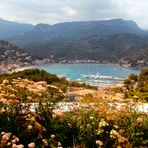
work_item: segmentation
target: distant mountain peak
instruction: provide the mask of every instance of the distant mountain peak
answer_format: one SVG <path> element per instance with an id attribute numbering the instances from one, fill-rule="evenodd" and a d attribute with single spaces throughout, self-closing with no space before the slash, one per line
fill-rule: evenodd
<path id="1" fill-rule="evenodd" d="M 46 24 L 42 23 L 38 23 L 40 24 L 35 25 L 35 28 L 46 27 L 50 27 L 51 25 Z"/>

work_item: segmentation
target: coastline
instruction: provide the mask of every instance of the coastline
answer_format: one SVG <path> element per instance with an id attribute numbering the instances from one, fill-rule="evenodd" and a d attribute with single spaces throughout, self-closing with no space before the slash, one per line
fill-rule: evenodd
<path id="1" fill-rule="evenodd" d="M 70 76 L 64 77 L 69 81 L 76 81 L 80 83 L 85 83 L 92 86 L 97 86 L 99 88 L 104 87 L 121 86 L 123 85 L 123 81 L 124 80 L 120 81 L 117 80 L 118 76 L 110 75 L 108 73 L 108 77 L 107 75 L 103 77 L 103 73 L 101 78 L 101 74 L 100 77 L 95 77 L 95 73 L 94 75 L 93 73 L 91 74 L 90 72 L 90 76 L 92 75 L 94 76 L 91 80 L 91 77 L 87 79 L 84 77 L 85 78 L 80 77 L 76 79 L 73 79 L 73 76 L 68 77 Z M 44 69 L 44 67 L 46 71 L 46 67 L 48 67 L 53 66 L 53 67 L 57 65 L 87 65 L 87 64 L 90 65 L 103 66 L 107 65 L 111 66 L 116 66 L 111 69 L 113 69 L 113 71 L 115 71 L 117 66 L 118 71 L 119 70 L 123 68 L 127 69 L 136 70 L 133 68 L 120 66 L 119 64 L 108 63 L 108 65 L 107 63 L 103 64 L 99 63 L 50 63 L 48 64 L 41 64 L 31 65 L 20 67 L 10 70 L 12 71 L 5 72 L 7 73 L 11 73 L 21 71 L 28 69 L 33 69 L 37 68 L 40 69 Z M 58 74 L 54 73 L 55 74 L 58 76 Z M 98 74 L 96 74 L 96 76 L 98 76 Z M 84 74 L 85 76 L 85 71 Z M 83 72 L 82 73 L 83 75 Z M 126 77 L 125 78 L 126 80 Z"/>
<path id="2" fill-rule="evenodd" d="M 125 65 L 121 65 L 116 63 L 117 64 L 113 63 L 95 63 L 95 62 L 93 63 L 89 62 L 91 63 L 87 62 L 83 63 L 84 62 L 67 62 L 63 63 L 53 63 L 43 64 L 39 64 L 33 65 L 35 64 L 31 64 L 28 66 L 24 66 L 20 67 L 18 66 L 17 68 L 11 69 L 13 66 L 6 66 L 0 65 L 2 69 L 6 69 L 7 72 L 4 73 L 11 73 L 26 70 L 24 69 L 39 68 L 45 66 L 61 65 L 66 65 L 81 64 L 85 64 L 83 65 L 87 64 L 91 64 L 102 65 L 110 65 L 119 67 L 126 68 L 133 70 L 140 70 L 144 68 L 148 68 L 148 67 L 133 67 Z"/>
<path id="3" fill-rule="evenodd" d="M 33 66 L 27 66 L 14 69 L 15 70 L 10 73 L 21 71 L 28 69 L 34 69 L 38 67 L 35 65 L 31 65 Z"/>
<path id="4" fill-rule="evenodd" d="M 70 71 L 63 71 L 63 69 L 62 68 L 60 73 L 56 72 L 56 69 L 58 69 L 61 67 L 57 67 L 61 65 L 63 67 L 62 65 L 71 67 L 71 65 L 80 65 L 80 67 L 83 67 L 83 65 L 87 65 L 88 64 L 89 67 L 91 67 L 91 64 L 94 65 L 96 65 L 96 67 L 101 65 L 102 66 L 108 65 L 111 66 L 116 66 L 112 68 L 113 70 L 114 71 L 118 70 L 118 73 L 120 69 L 124 68 L 128 70 L 129 68 L 131 71 L 131 68 L 125 67 L 121 67 L 120 65 L 114 64 L 109 63 L 109 64 L 92 63 L 53 63 L 54 64 L 44 64 L 37 66 L 38 67 L 36 68 L 43 69 L 49 72 L 50 72 L 50 70 L 48 71 L 48 67 L 49 65 L 49 70 L 51 65 L 52 67 L 54 75 L 55 74 L 64 76 L 65 74 L 65 78 L 68 80 L 76 81 L 80 83 L 84 83 L 88 84 L 92 86 L 103 87 L 110 87 L 115 86 L 119 87 L 123 85 L 124 78 L 126 79 L 128 76 L 129 75 L 125 76 L 125 77 L 121 75 L 121 77 L 112 75 L 108 74 L 105 75 L 103 74 L 99 76 L 98 75 L 95 71 L 95 73 L 93 72 L 89 74 L 86 74 L 84 70 L 84 74 L 81 70 L 81 75 L 80 73 L 75 77 L 73 73 L 72 74 L 70 69 Z M 88 76 L 86 80 L 85 75 L 89 75 Z M 123 78 L 122 81 L 121 80 L 122 77 Z M 52 73 L 52 71 L 51 69 L 51 73 Z M 90 77 L 93 76 L 95 77 Z M 114 73 L 116 72 L 112 72 Z M 95 76 L 96 74 L 96 78 Z M 81 76 L 78 76 L 79 75 Z M 85 76 L 82 76 L 83 75 Z"/>

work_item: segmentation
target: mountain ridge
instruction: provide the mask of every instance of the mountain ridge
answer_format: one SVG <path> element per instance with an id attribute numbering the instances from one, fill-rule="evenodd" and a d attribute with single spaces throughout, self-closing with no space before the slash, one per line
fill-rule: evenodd
<path id="1" fill-rule="evenodd" d="M 13 43 L 14 43 L 24 49 L 30 51 L 38 56 L 48 58 L 53 57 L 55 61 L 66 60 L 98 60 L 101 62 L 107 61 L 108 62 L 113 62 L 124 63 L 125 60 L 127 65 L 128 64 L 134 65 L 134 61 L 142 61 L 144 63 L 142 64 L 147 66 L 148 56 L 147 50 L 148 44 L 148 35 L 147 31 L 142 30 L 134 21 L 130 20 L 116 19 L 110 20 L 79 21 L 69 22 L 65 22 L 52 25 L 44 24 L 41 23 L 31 27 L 31 29 L 27 30 L 23 34 L 19 34 L 14 36 L 10 36 L 6 39 Z M 135 62 L 137 66 L 139 63 Z"/>
<path id="2" fill-rule="evenodd" d="M 57 42 L 66 41 L 76 41 L 89 36 L 94 35 L 109 35 L 121 33 L 142 34 L 144 34 L 144 31 L 138 27 L 138 26 L 135 22 L 131 21 L 125 21 L 122 19 L 114 19 L 110 20 L 105 20 L 99 21 L 101 20 L 95 21 L 82 21 L 66 22 L 52 25 L 44 24 L 39 24 L 35 26 L 30 30 L 26 32 L 22 35 L 19 35 L 15 37 L 10 38 L 9 41 L 11 41 L 20 46 L 24 48 L 27 48 L 28 45 L 32 44 L 38 44 L 38 42 L 42 42 L 59 41 Z"/>
<path id="3" fill-rule="evenodd" d="M 7 39 L 14 36 L 23 34 L 24 33 L 29 30 L 33 27 L 33 25 L 24 23 L 19 23 L 12 21 L 5 20 L 1 18 L 0 19 L 0 31 L 1 29 L 0 34 L 0 39 Z"/>

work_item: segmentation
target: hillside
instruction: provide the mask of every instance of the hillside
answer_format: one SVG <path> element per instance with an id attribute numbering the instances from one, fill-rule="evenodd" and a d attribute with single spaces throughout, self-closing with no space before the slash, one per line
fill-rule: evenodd
<path id="1" fill-rule="evenodd" d="M 143 69 L 139 75 L 133 74 L 132 74 L 128 77 L 129 78 L 125 80 L 124 83 L 127 89 L 126 94 L 125 92 L 125 97 L 128 98 L 132 98 L 136 100 L 136 101 L 139 100 L 143 101 L 148 102 L 148 69 Z"/>
<path id="2" fill-rule="evenodd" d="M 116 63 L 127 66 L 138 67 L 147 67 L 148 65 L 147 60 L 148 62 L 148 32 L 143 30 L 133 21 L 129 21 L 121 19 L 112 19 L 114 20 L 91 21 L 69 22 L 61 23 L 53 25 L 43 24 L 39 24 L 35 26 L 31 26 L 27 31 L 23 29 L 24 33 L 21 31 L 15 33 L 18 33 L 14 36 L 11 36 L 11 33 L 4 32 L 8 35 L 7 40 L 8 40 L 24 49 L 25 49 L 40 57 L 52 58 L 54 61 L 58 62 L 64 60 L 68 61 L 83 60 L 89 60 L 89 59 L 93 60 L 100 61 L 100 63 Z"/>
<path id="3" fill-rule="evenodd" d="M 5 20 L 0 18 L 0 31 L 1 29 L 0 34 L 0 39 L 5 39 L 13 36 L 20 35 L 31 29 L 32 29 L 33 26 L 30 24 L 23 24 L 10 21 Z"/>
<path id="4" fill-rule="evenodd" d="M 55 42 L 51 41 L 47 43 L 45 43 L 39 42 L 38 44 L 30 46 L 31 52 L 38 55 L 39 56 L 46 57 L 50 57 L 52 54 L 55 60 L 56 61 L 60 61 L 65 60 L 69 61 L 82 60 L 89 60 L 89 59 L 93 60 L 100 61 L 100 63 L 117 63 L 122 65 L 126 65 L 136 67 L 146 67 L 148 66 L 147 62 L 148 60 L 148 41 L 147 37 L 143 36 L 140 36 L 132 34 L 114 34 L 116 35 L 105 36 L 101 36 L 97 35 L 88 37 L 77 41 L 69 42 L 63 41 L 65 42 Z"/>
<path id="5" fill-rule="evenodd" d="M 8 66 L 10 63 L 12 69 L 14 65 L 15 66 L 21 66 L 21 65 L 23 66 L 31 64 L 33 59 L 35 58 L 27 51 L 25 51 L 21 49 L 15 45 L 10 43 L 6 41 L 0 40 L 0 64 L 3 65 Z"/>

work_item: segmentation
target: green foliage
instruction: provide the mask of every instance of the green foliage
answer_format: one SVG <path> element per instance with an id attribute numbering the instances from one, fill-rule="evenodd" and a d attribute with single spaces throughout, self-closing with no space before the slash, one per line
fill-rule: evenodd
<path id="1" fill-rule="evenodd" d="M 139 75 L 133 74 L 132 74 L 128 77 L 129 78 L 125 80 L 124 83 L 128 91 L 125 92 L 125 97 L 128 98 L 133 98 L 145 101 L 148 101 L 148 69 L 143 69 Z"/>
<path id="2" fill-rule="evenodd" d="M 22 105 L 20 104 L 11 106 L 6 104 L 1 104 L 0 109 L 0 132 L 11 132 L 12 134 L 17 136 L 21 140 L 16 144 L 23 144 L 25 148 L 30 143 L 34 142 L 36 147 L 47 147 L 47 143 L 49 147 L 57 147 L 59 142 L 62 143 L 62 147 L 72 147 L 80 145 L 86 148 L 109 147 L 115 147 L 120 146 L 125 147 L 129 146 L 132 147 L 147 146 L 147 136 L 148 124 L 147 126 L 148 119 L 147 114 L 141 114 L 136 112 L 129 107 L 116 111 L 113 106 L 112 110 L 104 103 L 105 107 L 99 106 L 99 108 L 87 107 L 82 107 L 78 109 L 71 112 L 57 114 L 53 113 L 54 108 L 54 104 L 52 101 L 48 101 L 46 104 L 41 102 L 37 107 L 35 112 L 31 112 L 29 104 Z M 109 108 L 107 113 L 105 108 Z M 0 145 L 2 138 L 0 135 Z"/>
<path id="3" fill-rule="evenodd" d="M 130 74 L 129 77 L 130 81 L 131 80 L 137 81 L 138 79 L 138 75 L 136 74 Z"/>
<path id="4" fill-rule="evenodd" d="M 67 87 L 81 87 L 95 89 L 97 88 L 89 85 L 84 84 L 86 83 L 81 84 L 75 81 L 68 81 L 64 78 L 58 78 L 56 75 L 45 72 L 47 71 L 36 69 L 27 69 L 27 70 L 16 72 L 15 72 L 11 74 L 4 74 L 0 75 L 0 82 L 1 82 L 6 79 L 9 80 L 20 78 L 25 79 L 31 80 L 35 82 L 41 81 L 45 81 L 49 84 L 50 84 L 54 85 L 58 87 L 63 91 L 65 92 L 67 89 Z"/>
<path id="5" fill-rule="evenodd" d="M 113 90 L 115 93 L 123 93 L 123 88 L 121 87 L 114 87 Z"/>
<path id="6" fill-rule="evenodd" d="M 11 75 L 3 75 L 0 78 L 3 82 L 0 86 L 0 147 L 5 147 L 9 142 L 11 148 L 14 143 L 18 144 L 16 145 L 22 144 L 27 148 L 29 143 L 34 143 L 36 147 L 52 147 L 50 148 L 60 147 L 62 142 L 62 147 L 75 147 L 79 145 L 86 148 L 111 147 L 134 147 L 147 146 L 148 142 L 147 140 L 148 134 L 147 135 L 148 127 L 148 118 L 147 114 L 137 112 L 127 104 L 118 108 L 116 103 L 111 102 L 111 106 L 109 105 L 108 100 L 103 100 L 99 103 L 95 104 L 95 103 L 84 106 L 84 104 L 78 108 L 72 111 L 68 112 L 62 112 L 60 111 L 56 112 L 58 110 L 55 106 L 56 102 L 64 98 L 57 88 L 42 82 L 35 82 L 20 78 L 28 78 L 35 81 L 43 80 L 47 79 L 49 84 L 54 84 L 59 85 L 63 82 L 67 86 L 71 84 L 63 78 L 61 79 L 57 78 L 55 75 L 51 75 L 43 71 L 37 70 L 26 70 L 26 71 L 15 73 Z M 143 97 L 146 93 L 138 89 L 142 87 L 141 86 L 145 88 L 145 81 L 147 81 L 147 70 L 143 70 L 136 81 L 135 76 L 131 76 L 129 80 L 126 81 L 126 85 L 129 86 L 128 92 L 128 96 L 133 96 L 135 95 Z M 31 106 L 34 101 L 37 104 L 35 110 L 31 111 Z M 20 102 L 13 103 L 8 100 L 18 99 Z M 12 139 L 16 137 L 15 136 L 19 137 L 19 140 L 12 143 Z M 6 134 L 2 135 L 5 131 L 7 133 L 11 132 L 11 137 Z M 38 88 L 43 85 L 47 89 L 40 89 Z M 87 95 L 85 99 L 93 97 L 91 95 Z M 137 87 L 134 91 L 134 86 L 137 82 Z M 76 83 L 71 85 L 78 85 Z M 36 75 L 36 78 L 32 77 Z M 9 81 L 4 79 L 9 79 Z"/>

